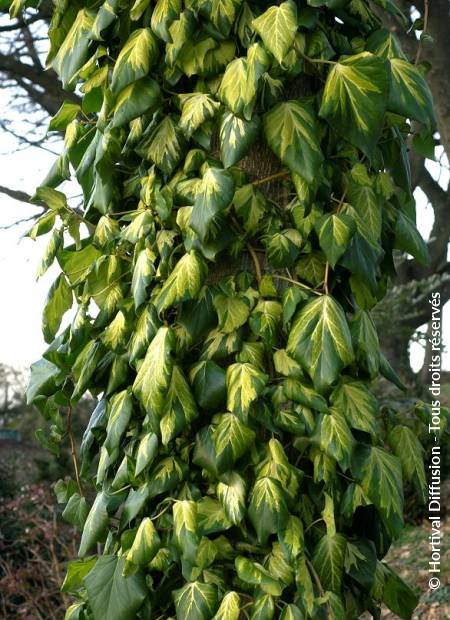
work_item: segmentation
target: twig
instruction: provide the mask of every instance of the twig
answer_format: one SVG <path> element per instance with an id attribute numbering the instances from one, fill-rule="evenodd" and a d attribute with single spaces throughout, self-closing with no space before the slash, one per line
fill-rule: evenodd
<path id="1" fill-rule="evenodd" d="M 305 554 L 305 560 L 309 570 L 313 577 L 319 591 L 321 597 L 325 597 L 325 592 L 322 585 L 319 577 L 313 565 Z M 328 620 L 332 620 L 333 616 L 331 612 L 329 603 L 327 601 L 327 616 Z"/>
<path id="2" fill-rule="evenodd" d="M 328 261 L 327 260 L 325 267 L 325 271 L 323 285 L 324 292 L 327 296 L 329 293 L 328 284 L 329 272 L 330 266 Z"/>
<path id="3" fill-rule="evenodd" d="M 271 277 L 274 278 L 289 282 L 309 291 L 310 292 L 316 295 L 320 296 L 321 294 L 320 292 L 296 280 L 289 278 L 288 277 L 276 274 L 270 274 Z"/>
<path id="4" fill-rule="evenodd" d="M 252 259 L 254 264 L 255 270 L 256 279 L 258 283 L 260 283 L 262 277 L 260 264 L 256 253 L 254 249 L 250 243 L 247 243 L 247 248 Z"/>
<path id="5" fill-rule="evenodd" d="M 251 184 L 255 186 L 267 183 L 273 180 L 281 177 L 285 177 L 290 175 L 290 172 L 285 171 L 281 171 L 273 174 L 258 180 L 252 182 Z"/>
<path id="6" fill-rule="evenodd" d="M 68 406 L 67 427 L 70 445 L 70 449 L 75 475 L 77 485 L 81 496 L 83 496 L 83 492 L 81 482 L 79 471 L 75 442 L 73 434 L 71 422 L 72 422 L 72 406 L 70 405 Z"/>
<path id="7" fill-rule="evenodd" d="M 421 54 L 422 50 L 422 36 L 427 32 L 429 12 L 429 0 L 424 0 L 424 4 L 423 25 L 423 29 L 419 41 L 415 59 L 414 64 L 417 65 L 420 59 Z"/>

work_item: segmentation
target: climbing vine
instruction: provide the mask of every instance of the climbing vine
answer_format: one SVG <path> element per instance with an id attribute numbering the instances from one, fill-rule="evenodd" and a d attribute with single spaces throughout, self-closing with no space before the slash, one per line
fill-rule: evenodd
<path id="1" fill-rule="evenodd" d="M 27 396 L 49 423 L 41 438 L 56 452 L 61 441 L 70 441 L 74 467 L 74 481 L 58 483 L 56 490 L 67 520 L 82 530 L 78 559 L 71 562 L 62 589 L 75 597 L 65 620 L 177 619 L 182 620 L 357 618 L 366 609 L 377 618 L 382 601 L 402 618 L 411 618 L 417 595 L 382 559 L 403 526 L 403 484 L 411 481 L 423 496 L 426 486 L 421 447 L 417 437 L 427 419 L 422 406 L 402 416 L 377 401 L 372 386 L 381 374 L 402 389 L 400 381 L 381 352 L 370 311 L 384 295 L 395 270 L 393 252 L 403 251 L 426 263 L 426 247 L 416 229 L 406 143 L 413 131 L 433 133 L 434 115 L 422 64 L 408 62 L 395 35 L 382 27 L 383 12 L 391 12 L 403 28 L 402 14 L 393 2 L 356 0 L 289 0 L 276 4 L 261 0 L 113 0 L 99 1 L 55 0 L 49 31 L 48 65 L 56 71 L 66 89 L 78 93 L 81 103 L 65 102 L 50 123 L 49 131 L 64 132 L 64 148 L 35 195 L 48 208 L 28 235 L 50 235 L 39 276 L 56 261 L 62 271 L 51 287 L 43 314 L 43 332 L 49 348 L 33 367 Z M 88 391 L 99 399 L 78 449 L 71 428 L 72 407 Z M 68 200 L 58 186 L 76 178 L 83 197 Z M 12 16 L 34 2 L 12 1 Z M 70 324 L 62 317 L 75 307 Z"/>

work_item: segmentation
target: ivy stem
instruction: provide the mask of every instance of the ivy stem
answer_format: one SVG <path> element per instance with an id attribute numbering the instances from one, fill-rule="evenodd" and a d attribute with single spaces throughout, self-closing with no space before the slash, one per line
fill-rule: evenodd
<path id="1" fill-rule="evenodd" d="M 260 263 L 256 253 L 254 249 L 250 243 L 247 243 L 247 248 L 252 259 L 254 264 L 255 270 L 256 279 L 259 285 L 260 281 L 261 283 L 262 276 Z"/>
<path id="2" fill-rule="evenodd" d="M 429 0 L 424 0 L 423 29 L 419 41 L 416 56 L 414 62 L 416 66 L 419 62 L 422 50 L 422 37 L 427 31 L 428 26 L 429 8 Z"/>
<path id="3" fill-rule="evenodd" d="M 322 517 L 317 519 L 316 520 L 309 524 L 307 528 L 305 529 L 304 533 L 308 532 L 313 526 L 325 520 Z"/>
<path id="4" fill-rule="evenodd" d="M 338 62 L 325 59 L 317 59 L 311 58 L 305 54 L 300 50 L 297 48 L 301 56 L 307 61 L 311 63 L 324 64 L 334 65 L 337 64 L 337 63 Z"/>
<path id="5" fill-rule="evenodd" d="M 257 180 L 252 182 L 251 184 L 255 186 L 267 183 L 275 179 L 288 176 L 290 175 L 290 173 L 286 171 L 279 171 L 279 172 Z"/>
<path id="6" fill-rule="evenodd" d="M 329 294 L 328 282 L 329 276 L 329 272 L 330 266 L 328 261 L 327 261 L 325 266 L 325 270 L 323 286 L 324 293 L 327 295 Z"/>
<path id="7" fill-rule="evenodd" d="M 69 439 L 71 456 L 73 464 L 76 481 L 81 497 L 83 493 L 81 482 L 77 457 L 75 442 L 73 433 L 72 428 L 72 406 L 70 405 L 68 406 L 67 425 L 68 435 Z"/>
<path id="8" fill-rule="evenodd" d="M 325 597 L 325 592 L 322 585 L 319 577 L 312 563 L 309 559 L 305 553 L 305 560 L 309 570 L 312 575 L 320 593 L 321 597 Z M 330 607 L 327 601 L 327 616 L 328 620 L 332 620 L 333 616 L 330 612 Z"/>
<path id="9" fill-rule="evenodd" d="M 276 274 L 271 274 L 270 273 L 271 277 L 285 281 L 289 282 L 309 291 L 314 294 L 320 296 L 321 294 L 320 292 L 298 281 L 288 277 Z"/>
<path id="10" fill-rule="evenodd" d="M 336 209 L 336 214 L 339 214 L 341 210 L 345 200 L 347 192 L 347 189 L 345 189 L 339 201 L 338 205 Z"/>

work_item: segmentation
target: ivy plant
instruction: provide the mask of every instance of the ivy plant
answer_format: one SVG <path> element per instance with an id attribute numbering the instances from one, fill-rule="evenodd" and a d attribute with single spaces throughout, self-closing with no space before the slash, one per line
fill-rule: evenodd
<path id="1" fill-rule="evenodd" d="M 352 619 L 367 611 L 377 618 L 383 602 L 402 618 L 411 618 L 417 594 L 382 560 L 403 526 L 403 487 L 412 481 L 423 494 L 426 487 L 419 433 L 426 419 L 422 413 L 401 417 L 378 401 L 372 388 L 381 375 L 401 388 L 401 382 L 381 351 L 370 311 L 383 297 L 395 270 L 393 252 L 403 251 L 426 263 L 426 247 L 416 229 L 406 142 L 414 130 L 433 133 L 435 120 L 423 65 L 409 63 L 394 33 L 382 28 L 383 10 L 393 14 L 402 28 L 402 14 L 393 2 L 354 0 L 287 0 L 276 4 L 261 0 L 63 0 L 53 3 L 47 63 L 81 102 L 64 102 L 48 130 L 64 132 L 64 148 L 35 195 L 48 208 L 28 234 L 50 236 L 38 275 L 57 262 L 61 271 L 51 288 L 43 311 L 43 332 L 49 348 L 32 368 L 28 396 L 49 423 L 41 437 L 54 452 L 67 437 L 73 445 L 74 480 L 57 483 L 58 500 L 65 505 L 64 517 L 82 530 L 78 558 L 70 562 L 62 589 L 74 597 L 65 620 L 179 619 L 186 620 Z M 88 390 L 98 401 L 77 451 L 71 428 L 72 408 Z M 82 199 L 67 199 L 59 187 L 71 178 L 79 183 Z M 15 0 L 10 7 L 14 17 L 29 3 Z M 70 323 L 62 317 L 74 307 Z"/>

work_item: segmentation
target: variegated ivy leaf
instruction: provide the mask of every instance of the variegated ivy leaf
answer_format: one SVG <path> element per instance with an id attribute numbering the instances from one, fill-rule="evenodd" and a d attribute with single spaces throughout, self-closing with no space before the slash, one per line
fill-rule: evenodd
<path id="1" fill-rule="evenodd" d="M 230 112 L 225 112 L 221 118 L 220 129 L 219 134 L 220 138 L 221 158 L 224 167 L 228 168 L 234 165 L 247 155 L 256 140 L 258 136 L 259 124 L 259 118 L 255 115 L 249 120 L 242 119 Z M 236 195 L 234 200 L 236 201 Z"/>
<path id="2" fill-rule="evenodd" d="M 330 295 L 323 295 L 317 297 L 301 308 L 296 317 L 288 339 L 287 352 L 300 362 L 313 381 L 316 388 L 320 391 L 330 386 L 338 377 L 342 369 L 353 361 L 354 356 L 350 332 L 344 312 L 339 304 Z"/>
<path id="3" fill-rule="evenodd" d="M 173 368 L 165 405 L 162 417 L 160 423 L 161 436 L 163 445 L 166 445 L 192 422 L 197 415 L 197 406 L 189 386 L 180 367 L 176 365 Z"/>
<path id="4" fill-rule="evenodd" d="M 157 126 L 151 135 L 148 143 L 143 150 L 147 159 L 151 160 L 164 174 L 169 175 L 172 173 L 180 161 L 185 147 L 185 143 L 183 135 L 178 125 L 172 117 L 167 115 Z"/>
<path id="5" fill-rule="evenodd" d="M 218 606 L 218 599 L 217 586 L 213 584 L 205 583 L 194 581 L 173 592 L 173 596 L 178 619 L 201 620 L 209 620 L 215 612 Z"/>
<path id="6" fill-rule="evenodd" d="M 65 88 L 73 90 L 74 85 L 78 72 L 87 60 L 89 51 L 90 35 L 94 22 L 95 14 L 87 9 L 81 9 L 78 13 L 57 54 L 52 63 L 54 69 L 61 79 Z"/>
<path id="7" fill-rule="evenodd" d="M 120 441 L 128 426 L 129 421 L 131 417 L 133 405 L 131 394 L 127 389 L 121 392 L 116 394 L 111 401 L 108 417 L 108 421 L 106 430 L 107 434 L 104 445 L 110 455 L 118 446 Z"/>
<path id="8" fill-rule="evenodd" d="M 294 173 L 311 182 L 316 175 L 323 160 L 323 156 L 320 146 L 320 140 L 317 120 L 310 104 L 302 101 L 289 101 L 278 104 L 263 116 L 263 120 L 265 137 L 270 147 L 283 163 Z"/>
<path id="9" fill-rule="evenodd" d="M 333 268 L 345 252 L 352 236 L 356 229 L 356 225 L 353 219 L 349 215 L 343 214 L 330 214 L 324 216 L 315 222 L 315 226 L 319 239 L 320 246 L 330 264 Z"/>
<path id="10" fill-rule="evenodd" d="M 156 110 L 159 106 L 161 102 L 161 92 L 158 83 L 150 78 L 144 78 L 130 84 L 119 93 L 114 110 L 113 127 L 120 127 L 126 124 L 145 113 L 150 113 Z"/>
<path id="11" fill-rule="evenodd" d="M 275 604 L 273 596 L 266 594 L 260 594 L 255 598 L 255 602 L 252 606 L 252 617 L 256 620 L 262 620 L 266 618 L 273 618 L 275 611 Z"/>
<path id="12" fill-rule="evenodd" d="M 131 287 L 136 310 L 144 303 L 146 297 L 146 288 L 152 280 L 155 273 L 155 267 L 154 265 L 155 257 L 154 253 L 147 249 L 144 249 L 138 254 L 134 268 Z"/>
<path id="13" fill-rule="evenodd" d="M 427 486 L 423 458 L 423 454 L 424 450 L 416 434 L 409 428 L 403 425 L 396 425 L 389 434 L 389 443 L 394 453 L 400 461 L 404 478 L 414 484 L 424 504 L 425 503 Z"/>
<path id="14" fill-rule="evenodd" d="M 121 50 L 114 67 L 111 84 L 111 90 L 116 94 L 130 84 L 146 76 L 157 59 L 158 53 L 158 47 L 157 42 L 150 28 L 142 28 L 134 30 Z"/>
<path id="15" fill-rule="evenodd" d="M 203 284 L 207 271 L 206 263 L 200 255 L 195 251 L 191 251 L 183 256 L 176 265 L 160 291 L 154 298 L 153 303 L 159 314 L 172 305 L 186 300 L 195 298 L 198 294 Z"/>
<path id="16" fill-rule="evenodd" d="M 257 534 L 260 544 L 265 545 L 270 535 L 275 534 L 283 530 L 286 525 L 288 518 L 288 513 L 284 491 L 279 481 L 267 476 L 265 476 L 256 481 L 252 490 L 248 510 L 249 518 Z"/>
<path id="17" fill-rule="evenodd" d="M 351 458 L 355 444 L 353 436 L 344 416 L 339 410 L 331 408 L 328 414 L 322 415 L 318 424 L 318 431 L 320 447 L 325 453 L 336 460 L 340 465 L 343 470 L 349 469 Z"/>
<path id="18" fill-rule="evenodd" d="M 216 168 L 208 168 L 203 176 L 201 185 L 196 196 L 191 217 L 190 224 L 202 241 L 206 240 L 213 218 L 227 207 L 231 202 L 233 197 L 235 184 L 233 178 L 229 172 Z"/>
<path id="19" fill-rule="evenodd" d="M 237 295 L 229 296 L 222 293 L 218 293 L 213 300 L 214 307 L 217 313 L 218 318 L 219 328 L 226 334 L 235 332 L 240 327 L 245 324 L 250 314 L 251 307 L 250 300 L 244 295 Z"/>
<path id="20" fill-rule="evenodd" d="M 381 513 L 385 526 L 393 537 L 397 537 L 403 526 L 403 494 L 402 471 L 399 459 L 380 447 L 363 444 L 358 444 L 353 456 L 351 470 L 356 481 L 360 483 L 364 492 Z"/>
<path id="21" fill-rule="evenodd" d="M 322 583 L 324 588 L 338 594 L 341 590 L 344 570 L 344 565 L 347 542 L 344 536 L 340 534 L 330 535 L 327 534 L 320 539 L 314 551 L 312 561 Z"/>
<path id="22" fill-rule="evenodd" d="M 296 605 L 290 604 L 284 607 L 282 612 L 280 616 L 280 620 L 302 620 L 303 615 L 299 608 Z"/>
<path id="23" fill-rule="evenodd" d="M 220 107 L 220 104 L 207 94 L 197 93 L 183 95 L 179 98 L 182 110 L 179 125 L 186 138 L 190 138 L 205 121 L 213 118 Z"/>
<path id="24" fill-rule="evenodd" d="M 256 233 L 259 223 L 264 216 L 268 208 L 268 204 L 264 194 L 251 184 L 240 187 L 236 191 L 233 200 L 234 208 L 239 218 L 242 220 L 245 232 L 252 234 Z"/>
<path id="25" fill-rule="evenodd" d="M 173 331 L 167 327 L 160 327 L 148 348 L 145 358 L 140 367 L 133 385 L 133 392 L 147 411 L 152 411 L 156 412 L 161 411 L 164 404 L 165 393 L 169 385 L 173 363 L 172 352 L 175 344 Z"/>
<path id="26" fill-rule="evenodd" d="M 213 435 L 213 440 L 217 461 L 217 466 L 220 471 L 226 471 L 231 469 L 235 462 L 247 452 L 253 443 L 255 438 L 255 433 L 242 422 L 232 413 L 227 413 L 217 416 L 217 424 L 214 428 Z"/>
<path id="27" fill-rule="evenodd" d="M 161 545 L 161 541 L 158 533 L 151 519 L 146 516 L 141 522 L 136 533 L 133 543 L 126 556 L 127 563 L 133 564 L 136 566 L 147 566 L 155 556 Z"/>
<path id="28" fill-rule="evenodd" d="M 283 60 L 293 43 L 298 26 L 297 9 L 295 4 L 292 0 L 288 0 L 279 5 L 270 7 L 261 15 L 253 21 L 253 26 L 256 31 L 261 37 L 267 50 L 269 50 L 281 65 Z"/>
<path id="29" fill-rule="evenodd" d="M 171 25 L 179 16 L 182 10 L 182 5 L 181 0 L 158 0 L 152 13 L 151 18 L 151 28 L 155 35 L 167 43 L 171 43 L 171 38 L 169 30 Z"/>
<path id="30" fill-rule="evenodd" d="M 238 592 L 230 591 L 226 593 L 221 602 L 218 610 L 213 619 L 214 620 L 239 620 L 241 613 L 241 607 L 240 598 Z"/>
<path id="31" fill-rule="evenodd" d="M 422 123 L 432 129 L 436 123 L 433 107 L 432 95 L 429 87 L 419 68 L 409 63 L 406 59 L 398 58 L 391 58 L 390 62 L 391 74 L 391 81 L 387 106 L 388 110 L 405 117 L 410 118 Z"/>
<path id="32" fill-rule="evenodd" d="M 397 219 L 395 227 L 395 247 L 411 254 L 421 264 L 425 266 L 429 265 L 430 259 L 427 245 L 418 231 L 414 221 L 409 218 L 406 214 L 399 212 L 397 216 Z"/>
<path id="33" fill-rule="evenodd" d="M 377 431 L 377 423 L 376 418 L 378 411 L 378 405 L 377 400 L 364 383 L 348 379 L 344 379 L 331 394 L 331 401 L 334 407 L 340 411 L 345 417 L 350 427 L 369 433 L 376 437 Z"/>
<path id="34" fill-rule="evenodd" d="M 219 33 L 225 37 L 229 35 L 232 26 L 234 22 L 242 0 L 200 0 L 199 5 L 199 11 L 201 15 L 210 20 Z"/>
<path id="35" fill-rule="evenodd" d="M 136 465 L 134 474 L 137 477 L 146 469 L 151 465 L 157 453 L 159 444 L 157 435 L 154 433 L 148 433 L 140 440 L 136 458 Z"/>
<path id="36" fill-rule="evenodd" d="M 107 494 L 103 491 L 98 493 L 90 510 L 84 525 L 78 553 L 78 557 L 84 557 L 92 547 L 95 544 L 105 538 L 109 522 L 108 511 L 109 499 Z"/>
<path id="37" fill-rule="evenodd" d="M 197 502 L 190 500 L 176 501 L 173 505 L 174 533 L 174 538 L 184 558 L 194 560 L 199 542 L 197 512 Z"/>
<path id="38" fill-rule="evenodd" d="M 211 534 L 218 533 L 229 529 L 232 527 L 232 523 L 228 520 L 222 507 L 219 501 L 210 497 L 206 496 L 199 501 L 197 506 L 198 528 L 202 536 L 207 536 Z"/>
<path id="39" fill-rule="evenodd" d="M 236 571 L 239 578 L 244 582 L 251 585 L 258 586 L 262 591 L 275 596 L 281 595 L 282 587 L 280 583 L 260 564 L 247 559 L 247 558 L 240 556 L 236 558 L 235 563 Z"/>
<path id="40" fill-rule="evenodd" d="M 244 419 L 247 417 L 250 406 L 258 397 L 263 391 L 268 380 L 268 375 L 249 363 L 235 363 L 228 367 L 227 372 L 227 389 L 228 393 L 227 402 L 227 408 Z"/>
<path id="41" fill-rule="evenodd" d="M 363 52 L 354 56 L 348 57 L 334 65 L 329 74 L 326 82 L 319 114 L 328 121 L 335 131 L 352 144 L 362 150 L 368 157 L 372 157 L 377 140 L 381 134 L 389 89 L 389 69 L 387 61 L 368 52 Z"/>
<path id="42" fill-rule="evenodd" d="M 220 100 L 236 115 L 243 116 L 248 122 L 252 117 L 254 102 L 254 97 L 256 93 L 257 85 L 253 79 L 251 82 L 251 76 L 249 75 L 248 62 L 246 58 L 237 58 L 228 65 L 223 77 L 221 83 L 218 93 Z"/>
<path id="43" fill-rule="evenodd" d="M 246 510 L 246 482 L 238 473 L 233 471 L 226 474 L 218 484 L 216 490 L 217 496 L 221 503 L 227 518 L 235 525 L 239 525 L 244 517 Z"/>
<path id="44" fill-rule="evenodd" d="M 49 289 L 43 312 L 42 321 L 42 329 L 45 341 L 49 343 L 52 341 L 60 327 L 63 316 L 72 307 L 73 301 L 73 295 L 70 287 L 64 274 L 60 274 Z"/>
<path id="45" fill-rule="evenodd" d="M 302 237 L 296 229 L 287 229 L 277 233 L 271 234 L 266 241 L 266 250 L 267 256 L 271 264 L 275 267 L 290 267 L 298 257 L 303 241 Z"/>

